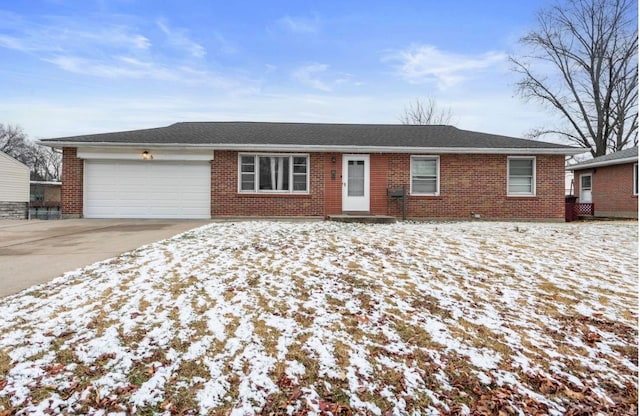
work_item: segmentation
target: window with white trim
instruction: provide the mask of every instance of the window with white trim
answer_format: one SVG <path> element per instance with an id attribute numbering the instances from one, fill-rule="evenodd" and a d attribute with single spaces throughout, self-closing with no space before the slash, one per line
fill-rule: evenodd
<path id="1" fill-rule="evenodd" d="M 581 190 L 586 191 L 591 191 L 592 189 L 592 175 L 590 174 L 580 175 Z"/>
<path id="2" fill-rule="evenodd" d="M 439 156 L 411 156 L 411 180 L 410 193 L 413 195 L 439 195 Z"/>
<path id="3" fill-rule="evenodd" d="M 638 163 L 635 163 L 633 167 L 633 195 L 637 196 L 638 194 Z"/>
<path id="4" fill-rule="evenodd" d="M 508 190 L 507 194 L 511 196 L 535 196 L 535 183 L 536 161 L 535 157 L 509 157 L 507 161 L 508 169 Z"/>
<path id="5" fill-rule="evenodd" d="M 309 188 L 309 156 L 294 154 L 239 154 L 239 191 L 246 193 L 307 193 Z"/>

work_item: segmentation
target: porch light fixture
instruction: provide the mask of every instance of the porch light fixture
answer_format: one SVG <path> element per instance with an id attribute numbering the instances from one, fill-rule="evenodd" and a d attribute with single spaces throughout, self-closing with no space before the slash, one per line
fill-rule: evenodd
<path id="1" fill-rule="evenodd" d="M 147 150 L 143 151 L 142 156 L 144 160 L 153 160 L 153 155 L 151 155 Z"/>

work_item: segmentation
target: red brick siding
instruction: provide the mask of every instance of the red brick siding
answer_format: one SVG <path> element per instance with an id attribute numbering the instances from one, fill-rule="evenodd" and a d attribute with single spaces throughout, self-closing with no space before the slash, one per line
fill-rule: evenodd
<path id="1" fill-rule="evenodd" d="M 374 215 L 388 215 L 388 199 L 387 194 L 389 163 L 389 154 L 370 154 L 370 213 Z"/>
<path id="2" fill-rule="evenodd" d="M 418 218 L 470 218 L 471 212 L 479 214 L 481 218 L 492 219 L 564 219 L 564 156 L 540 155 L 536 156 L 536 197 L 507 197 L 507 155 L 453 154 L 440 155 L 440 196 L 409 196 L 408 201 L 407 217 Z M 395 154 L 390 156 L 388 179 L 389 185 L 395 187 L 410 185 L 410 154 Z M 400 217 L 402 213 L 399 200 L 389 201 L 389 214 Z"/>
<path id="3" fill-rule="evenodd" d="M 408 216 L 412 218 L 469 218 L 472 211 L 488 219 L 553 219 L 560 220 L 564 218 L 564 156 L 536 156 L 536 197 L 507 197 L 507 155 L 440 155 L 440 195 L 436 197 L 409 196 Z M 342 212 L 342 156 L 335 153 L 311 154 L 311 194 L 306 196 L 270 195 L 243 195 L 237 193 L 237 152 L 217 152 L 212 169 L 212 216 L 221 215 L 280 215 L 284 216 L 336 214 Z M 400 201 L 387 199 L 387 187 L 409 185 L 410 179 L 410 154 L 370 154 L 371 199 L 370 212 L 376 215 L 393 215 L 402 217 Z M 331 176 L 331 170 L 336 170 L 335 180 Z"/>
<path id="4" fill-rule="evenodd" d="M 595 215 L 600 216 L 637 217 L 638 211 L 638 199 L 637 195 L 633 195 L 633 173 L 634 163 L 628 163 L 617 165 L 598 167 L 595 169 L 586 169 L 574 171 L 574 187 L 576 196 L 580 197 L 580 175 L 587 173 L 592 173 L 592 201 L 594 205 Z"/>
<path id="5" fill-rule="evenodd" d="M 487 219 L 553 219 L 560 220 L 564 218 L 564 155 L 538 155 L 536 159 L 536 197 L 507 197 L 507 155 L 464 155 L 446 154 L 440 156 L 440 195 L 432 197 L 410 196 L 408 202 L 408 217 L 413 218 L 469 218 L 472 211 Z M 310 193 L 306 195 L 288 195 L 238 194 L 238 151 L 216 151 L 211 166 L 211 216 L 323 216 L 342 212 L 342 156 L 337 153 L 310 153 Z M 410 154 L 370 154 L 371 189 L 371 214 L 402 216 L 401 207 L 398 200 L 388 200 L 386 193 L 389 186 L 410 185 Z M 77 159 L 76 148 L 64 148 L 63 156 L 62 215 L 81 216 L 83 211 L 83 160 Z M 632 174 L 628 174 L 628 190 L 632 185 Z M 637 210 L 637 197 L 633 205 Z M 335 179 L 330 175 L 335 169 Z M 594 175 L 594 186 L 597 181 Z"/>
<path id="6" fill-rule="evenodd" d="M 325 211 L 325 204 L 324 187 L 326 158 L 328 154 L 314 153 L 309 155 L 310 185 L 310 193 L 305 195 L 296 195 L 242 194 L 238 192 L 238 152 L 228 151 L 216 151 L 212 162 L 211 177 L 211 217 L 220 216 L 323 216 Z"/>
<path id="7" fill-rule="evenodd" d="M 342 155 L 338 153 L 329 153 L 324 154 L 325 190 L 324 215 L 340 214 L 342 210 Z M 332 171 L 335 171 L 335 178 L 332 178 Z"/>
<path id="8" fill-rule="evenodd" d="M 61 210 L 63 217 L 78 217 L 83 215 L 83 169 L 84 165 L 83 160 L 77 158 L 77 148 L 63 148 L 62 169 L 61 204 Z"/>

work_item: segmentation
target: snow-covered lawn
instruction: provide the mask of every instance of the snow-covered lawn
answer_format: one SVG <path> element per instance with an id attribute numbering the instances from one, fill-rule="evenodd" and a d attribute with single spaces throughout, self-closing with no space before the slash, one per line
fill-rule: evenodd
<path id="1" fill-rule="evenodd" d="M 69 273 L 55 281 L 0 300 L 0 414 L 62 413 L 69 414 L 329 414 L 499 414 L 637 414 L 638 347 L 638 231 L 636 222 L 549 224 L 519 223 L 443 223 L 375 225 L 329 223 L 240 222 L 212 224 Z"/>

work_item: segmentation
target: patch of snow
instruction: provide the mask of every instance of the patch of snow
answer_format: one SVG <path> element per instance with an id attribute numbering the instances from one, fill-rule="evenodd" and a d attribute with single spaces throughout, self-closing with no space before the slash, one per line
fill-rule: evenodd
<path id="1" fill-rule="evenodd" d="M 130 387 L 129 373 L 142 365 L 150 374 L 121 405 L 157 406 L 167 400 L 169 383 L 189 390 L 203 415 L 228 404 L 230 390 L 237 391 L 230 414 L 259 414 L 272 394 L 290 394 L 278 385 L 279 370 L 300 390 L 299 400 L 285 409 L 291 413 L 302 410 L 321 415 L 320 402 L 325 399 L 324 389 L 347 395 L 352 410 L 379 415 L 418 413 L 405 398 L 422 393 L 432 402 L 421 414 L 438 414 L 438 407 L 447 410 L 456 403 L 446 399 L 454 391 L 455 365 L 464 364 L 468 377 L 488 388 L 496 384 L 514 389 L 549 406 L 551 415 L 566 413 L 568 404 L 561 398 L 536 392 L 523 373 L 563 378 L 578 387 L 589 386 L 602 403 L 615 402 L 607 388 L 637 382 L 637 364 L 620 351 L 637 344 L 637 224 L 627 222 L 599 224 L 433 223 L 403 223 L 381 226 L 329 223 L 252 222 L 212 224 L 69 273 L 51 282 L 0 300 L 0 348 L 12 362 L 0 397 L 7 397 L 20 414 L 70 411 L 97 391 L 117 397 L 117 389 Z M 83 366 L 98 373 L 67 398 L 59 392 L 73 387 Z M 46 399 L 33 404 L 31 393 L 41 385 L 58 386 Z M 179 371 L 185 363 L 198 365 L 198 375 L 185 380 Z M 616 251 L 576 250 L 605 240 Z M 374 392 L 390 406 L 384 409 L 366 398 Z M 401 381 L 389 384 L 377 374 L 401 374 Z M 585 332 L 597 334 L 598 342 L 586 342 Z M 52 370 L 60 356 L 72 361 Z M 462 404 L 460 412 L 468 415 L 472 410 Z M 266 326 L 268 337 L 258 331 Z"/>

